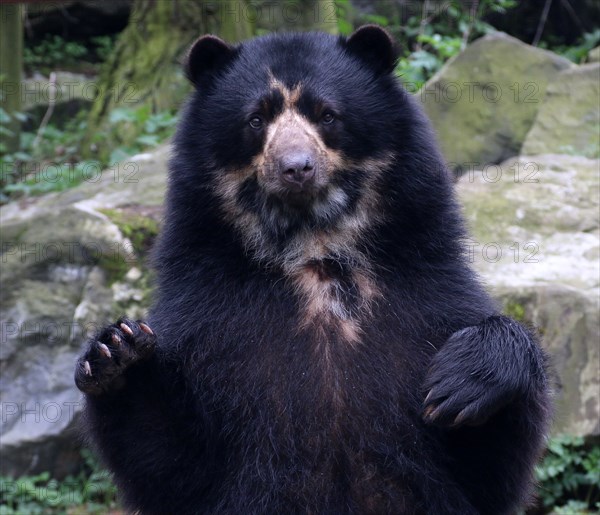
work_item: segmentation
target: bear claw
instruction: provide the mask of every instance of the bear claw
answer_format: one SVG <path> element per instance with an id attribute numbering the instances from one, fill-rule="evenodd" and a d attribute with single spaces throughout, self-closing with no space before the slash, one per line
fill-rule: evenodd
<path id="1" fill-rule="evenodd" d="M 97 395 L 123 387 L 124 381 L 124 373 L 132 365 L 137 362 L 148 359 L 154 352 L 157 341 L 156 334 L 143 322 L 122 318 L 115 323 L 103 329 L 90 339 L 86 350 L 79 359 L 75 372 L 75 382 L 78 388 L 86 394 Z M 92 366 L 94 370 L 92 379 Z"/>
<path id="2" fill-rule="evenodd" d="M 132 329 L 124 323 L 120 323 L 120 325 L 119 327 L 127 334 L 131 336 L 134 334 Z"/>
<path id="3" fill-rule="evenodd" d="M 433 397 L 434 389 L 430 390 L 426 397 L 424 401 L 424 404 L 428 404 L 428 401 Z"/>
<path id="4" fill-rule="evenodd" d="M 458 414 L 454 420 L 453 425 L 454 426 L 458 426 L 462 425 L 464 421 L 468 418 L 468 413 L 466 408 L 465 408 Z"/>
<path id="5" fill-rule="evenodd" d="M 439 406 L 433 405 L 427 407 L 424 411 L 423 417 L 426 421 L 430 422 L 434 421 L 439 414 Z"/>
<path id="6" fill-rule="evenodd" d="M 105 357 L 110 358 L 112 357 L 112 355 L 108 347 L 103 343 L 99 342 L 99 347 L 100 351 Z"/>
<path id="7" fill-rule="evenodd" d="M 142 322 L 139 322 L 139 326 L 141 330 L 150 335 L 154 335 L 154 333 L 149 326 Z"/>

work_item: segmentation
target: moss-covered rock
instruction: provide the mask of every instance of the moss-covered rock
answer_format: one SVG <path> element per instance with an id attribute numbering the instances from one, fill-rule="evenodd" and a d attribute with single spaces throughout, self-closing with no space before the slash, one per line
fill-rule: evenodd
<path id="1" fill-rule="evenodd" d="M 554 80 L 559 72 L 572 66 L 568 60 L 549 52 L 528 45 L 503 33 L 493 33 L 476 41 L 445 65 L 418 93 L 427 113 L 432 121 L 445 157 L 454 169 L 468 168 L 468 163 L 498 163 L 511 156 L 517 155 L 532 124 L 546 92 L 547 85 Z"/>
<path id="2" fill-rule="evenodd" d="M 2 294 L 0 298 L 0 314 L 2 322 L 2 344 L 0 348 L 0 361 L 2 409 L 0 473 L 12 475 L 50 470 L 59 476 L 72 472 L 79 459 L 72 430 L 83 401 L 72 380 L 74 363 L 84 340 L 103 325 L 126 313 L 134 317 L 143 317 L 150 301 L 152 281 L 144 259 L 157 232 L 166 184 L 167 147 L 162 147 L 152 154 L 137 156 L 70 190 L 5 205 L 0 210 L 3 225 L 0 270 L 2 277 Z"/>
<path id="3" fill-rule="evenodd" d="M 557 415 L 555 419 L 555 431 L 585 436 L 600 435 L 600 347 L 599 297 L 600 293 L 599 240 L 599 161 L 582 157 L 552 154 L 512 159 L 501 165 L 463 175 L 458 184 L 458 189 L 474 239 L 467 244 L 473 263 L 508 315 L 537 326 L 560 379 L 557 388 Z"/>
<path id="4" fill-rule="evenodd" d="M 109 217 L 119 228 L 122 234 L 131 241 L 135 253 L 141 257 L 145 257 L 153 244 L 159 230 L 158 221 L 152 216 L 157 210 L 140 209 L 139 206 L 129 206 L 118 209 L 105 209 L 100 211 Z"/>
<path id="5" fill-rule="evenodd" d="M 514 315 L 510 308 L 518 304 L 523 311 L 523 320 L 537 327 L 545 347 L 549 351 L 556 374 L 553 378 L 556 390 L 556 413 L 553 431 L 556 434 L 564 433 L 587 437 L 600 435 L 600 377 L 599 362 L 600 364 L 598 293 L 593 290 L 587 291 L 549 283 L 534 287 L 512 288 L 499 287 L 495 289 L 496 296 L 505 308 L 507 314 Z"/>
<path id="6" fill-rule="evenodd" d="M 554 81 L 548 86 L 544 100 L 537 114 L 536 119 L 523 144 L 522 153 L 529 155 L 557 152 L 599 158 L 600 154 L 600 62 L 572 68 L 559 73 Z"/>

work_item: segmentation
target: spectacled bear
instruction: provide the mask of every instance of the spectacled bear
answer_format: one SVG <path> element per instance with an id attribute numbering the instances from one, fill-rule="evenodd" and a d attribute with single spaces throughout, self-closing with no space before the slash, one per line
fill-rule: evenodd
<path id="1" fill-rule="evenodd" d="M 86 395 L 87 431 L 114 476 L 126 508 L 146 514 L 512 514 L 530 495 L 532 469 L 543 442 L 550 407 L 546 357 L 530 331 L 500 313 L 469 266 L 464 243 L 466 233 L 453 186 L 424 115 L 393 75 L 398 51 L 385 30 L 365 25 L 348 38 L 315 33 L 267 35 L 232 47 L 213 35 L 199 38 L 189 52 L 184 70 L 196 89 L 185 108 L 174 140 L 164 225 L 156 250 L 157 296 L 146 323 L 122 318 L 90 340 L 76 367 L 76 384 Z"/>

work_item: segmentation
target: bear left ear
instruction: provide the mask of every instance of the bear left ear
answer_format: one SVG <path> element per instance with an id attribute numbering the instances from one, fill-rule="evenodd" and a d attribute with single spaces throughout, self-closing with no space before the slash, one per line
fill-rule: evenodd
<path id="1" fill-rule="evenodd" d="M 378 73 L 390 73 L 395 67 L 399 54 L 396 44 L 388 32 L 376 25 L 366 25 L 357 29 L 354 33 L 350 35 L 346 41 L 346 47 L 348 51 L 361 59 Z"/>
<path id="2" fill-rule="evenodd" d="M 186 58 L 184 62 L 184 72 L 188 79 L 198 88 L 202 88 L 208 85 L 217 73 L 223 69 L 234 57 L 236 53 L 236 49 L 217 37 L 212 35 L 207 35 L 199 38 L 193 43 L 189 50 Z"/>

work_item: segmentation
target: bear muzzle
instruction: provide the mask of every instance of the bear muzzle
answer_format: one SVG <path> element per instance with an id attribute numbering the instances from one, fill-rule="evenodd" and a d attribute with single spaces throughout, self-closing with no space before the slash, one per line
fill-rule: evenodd
<path id="1" fill-rule="evenodd" d="M 316 159 L 311 151 L 304 149 L 291 149 L 284 153 L 278 160 L 278 175 L 283 187 L 293 193 L 298 192 L 306 191 L 312 188 L 315 182 L 316 170 Z"/>

